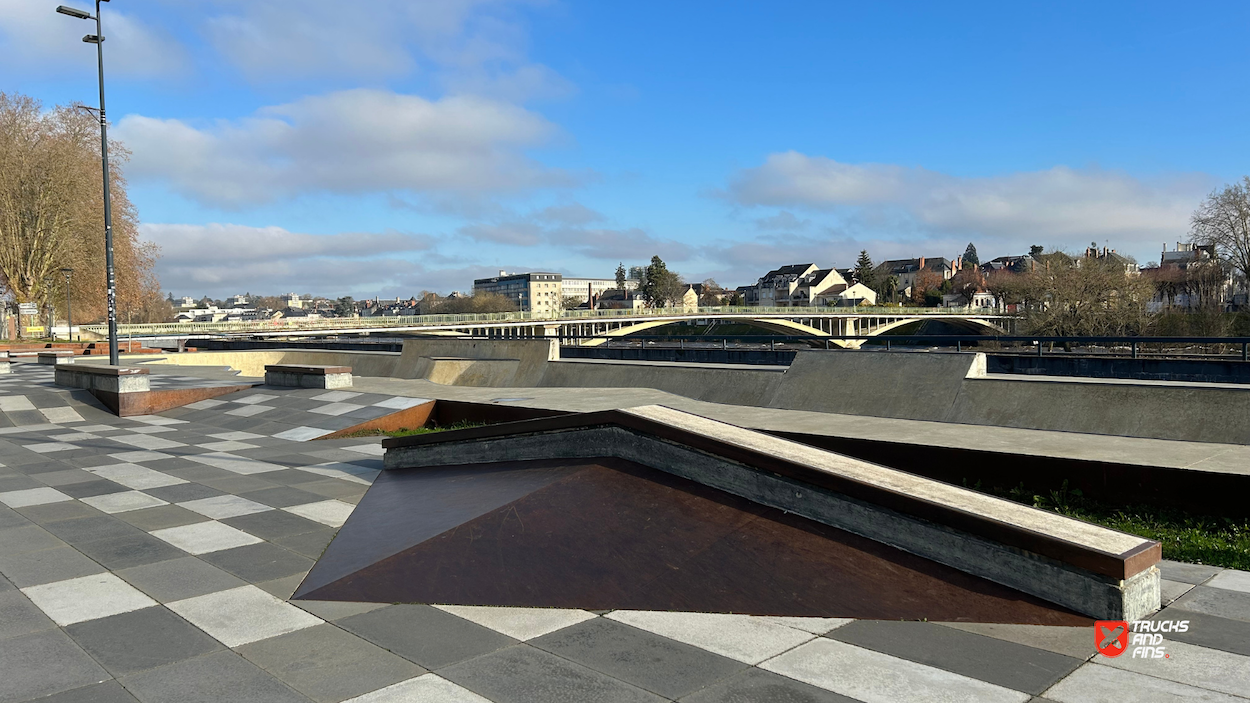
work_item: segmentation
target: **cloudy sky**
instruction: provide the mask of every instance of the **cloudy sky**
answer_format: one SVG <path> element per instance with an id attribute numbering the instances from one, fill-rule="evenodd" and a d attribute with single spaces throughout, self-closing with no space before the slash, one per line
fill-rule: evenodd
<path id="1" fill-rule="evenodd" d="M 474 278 L 506 269 L 610 277 L 618 261 L 638 265 L 657 253 L 689 279 L 744 285 L 774 266 L 801 261 L 848 267 L 862 247 L 876 257 L 955 256 L 972 240 L 984 259 L 1026 251 L 1030 244 L 1078 249 L 1095 240 L 1146 261 L 1186 234 L 1189 215 L 1205 193 L 1250 171 L 1248 4 L 1124 2 L 684 2 L 536 0 L 118 0 L 105 6 L 109 112 L 114 134 L 132 153 L 126 172 L 146 237 L 162 246 L 162 285 L 177 295 L 293 292 L 366 297 L 470 289 Z M 80 41 L 90 24 L 53 13 L 73 0 L 0 0 L 0 90 L 27 93 L 50 105 L 95 101 L 94 50 Z"/>

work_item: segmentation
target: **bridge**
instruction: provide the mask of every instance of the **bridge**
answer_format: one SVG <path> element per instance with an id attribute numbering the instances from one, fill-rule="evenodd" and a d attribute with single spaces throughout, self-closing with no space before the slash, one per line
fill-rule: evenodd
<path id="1" fill-rule="evenodd" d="M 858 347 L 864 340 L 845 338 L 877 336 L 922 320 L 941 321 L 969 334 L 1006 334 L 1012 318 L 988 309 L 895 308 L 809 308 L 709 307 L 692 309 L 584 310 L 563 310 L 558 318 L 521 312 L 445 315 L 310 319 L 302 318 L 244 321 L 188 322 L 118 326 L 120 337 L 188 340 L 200 338 L 242 337 L 258 338 L 316 336 L 367 336 L 373 334 L 412 334 L 508 338 L 553 337 L 575 339 L 579 345 L 596 346 L 616 337 L 622 337 L 677 323 L 709 324 L 720 323 L 743 323 L 783 335 L 807 335 L 826 338 L 833 346 Z M 79 328 L 82 332 L 101 337 L 108 335 L 106 325 L 87 325 Z"/>

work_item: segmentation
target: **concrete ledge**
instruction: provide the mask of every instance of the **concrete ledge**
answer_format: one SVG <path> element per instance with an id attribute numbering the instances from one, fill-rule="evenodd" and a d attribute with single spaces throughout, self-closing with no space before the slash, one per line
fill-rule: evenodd
<path id="1" fill-rule="evenodd" d="M 0 351 L 0 374 L 7 374 L 11 373 L 11 362 L 12 360 L 8 351 Z"/>
<path id="2" fill-rule="evenodd" d="M 150 372 L 148 368 L 104 365 L 64 365 L 60 366 L 55 370 L 54 381 L 58 385 L 115 393 L 137 393 L 150 391 L 149 376 Z"/>
<path id="3" fill-rule="evenodd" d="M 37 360 L 39 364 L 51 365 L 70 364 L 74 363 L 75 352 L 67 350 L 54 350 L 50 351 L 43 351 L 37 352 Z"/>
<path id="4" fill-rule="evenodd" d="M 1100 619 L 1136 619 L 1160 608 L 1159 562 L 1162 550 L 1158 543 L 950 485 L 659 406 L 571 415 L 385 440 L 387 469 L 562 458 L 615 457 L 634 461 L 878 541 L 1016 589 Z"/>
<path id="5" fill-rule="evenodd" d="M 329 389 L 352 387 L 352 368 L 343 366 L 281 364 L 265 365 L 265 385 L 306 388 Z"/>

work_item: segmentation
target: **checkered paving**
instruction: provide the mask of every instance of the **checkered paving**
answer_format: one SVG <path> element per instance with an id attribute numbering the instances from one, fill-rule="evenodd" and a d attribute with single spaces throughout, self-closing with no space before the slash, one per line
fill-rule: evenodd
<path id="1" fill-rule="evenodd" d="M 90 403 L 39 385 L 38 374 L 20 372 L 0 381 L 0 413 L 13 420 L 0 434 L 0 701 L 31 700 L 56 694 L 56 701 L 497 701 L 1021 701 L 1096 701 L 1129 699 L 1243 701 L 1250 690 L 1250 574 L 1192 565 L 1164 564 L 1165 619 L 1191 619 L 1190 632 L 1169 637 L 1167 662 L 1095 656 L 1092 629 L 964 623 L 893 622 L 707 614 L 287 601 L 382 468 L 378 439 L 316 440 L 329 433 L 415 404 L 421 399 L 351 392 L 255 388 L 150 417 L 117 419 Z"/>

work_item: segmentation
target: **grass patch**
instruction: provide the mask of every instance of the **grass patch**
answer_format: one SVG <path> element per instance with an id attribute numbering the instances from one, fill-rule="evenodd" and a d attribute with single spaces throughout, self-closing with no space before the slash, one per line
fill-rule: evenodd
<path id="1" fill-rule="evenodd" d="M 384 436 L 389 437 L 402 437 L 427 434 L 450 430 L 464 429 L 483 426 L 487 423 L 476 423 L 464 421 L 445 426 L 436 425 L 413 428 L 403 428 L 395 430 L 363 430 L 343 436 L 347 438 L 372 437 Z"/>
<path id="2" fill-rule="evenodd" d="M 1040 493 L 1021 485 L 1011 489 L 991 488 L 986 492 L 1035 507 L 1158 541 L 1162 544 L 1163 558 L 1177 561 L 1245 570 L 1250 570 L 1250 518 L 1194 514 L 1180 509 L 1137 504 L 1117 506 L 1086 498 L 1079 489 L 1069 489 L 1066 480 L 1060 489 Z M 977 485 L 973 489 L 986 490 Z"/>

